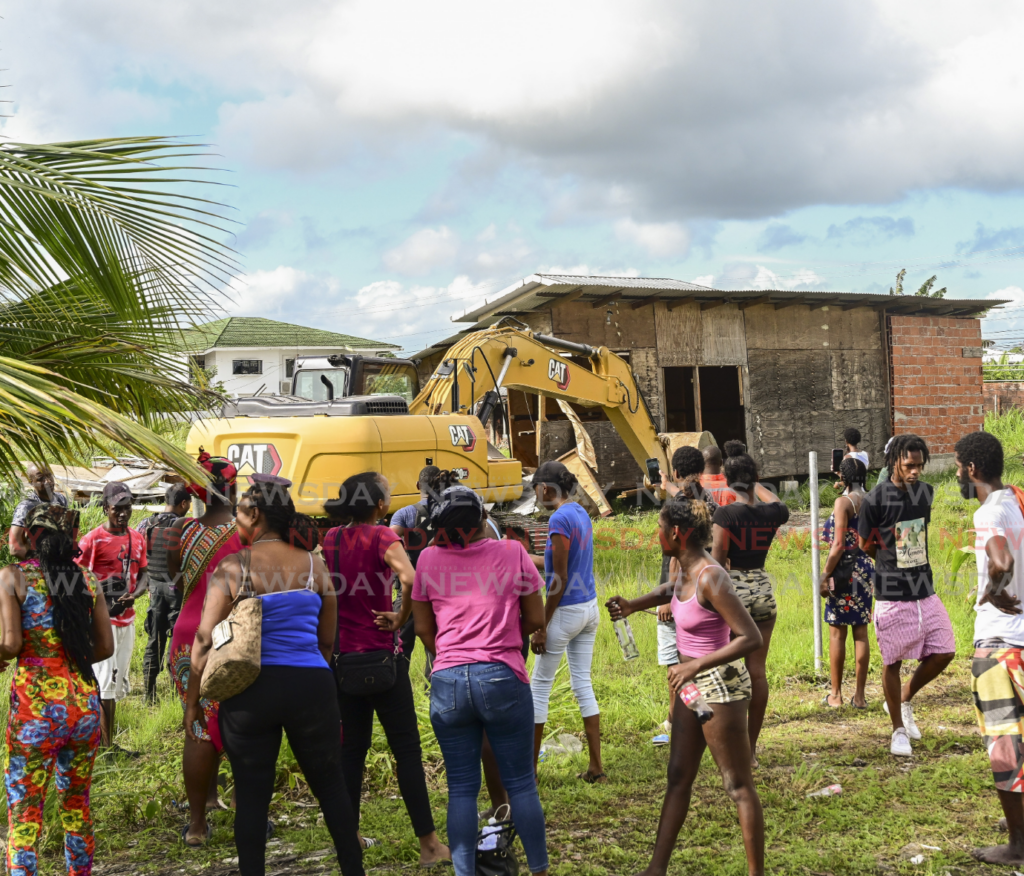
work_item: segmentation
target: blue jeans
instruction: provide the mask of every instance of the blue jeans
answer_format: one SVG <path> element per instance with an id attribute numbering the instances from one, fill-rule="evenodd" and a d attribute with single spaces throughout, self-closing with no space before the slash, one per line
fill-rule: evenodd
<path id="1" fill-rule="evenodd" d="M 526 853 L 529 870 L 535 873 L 548 868 L 545 823 L 533 771 L 534 725 L 533 702 L 529 685 L 523 682 L 504 663 L 475 663 L 434 671 L 431 680 L 431 722 L 444 757 L 449 793 L 447 829 L 456 876 L 475 876 L 475 844 L 478 831 L 477 800 L 481 786 L 481 759 L 482 733 L 486 731 L 497 761 L 502 781 L 509 795 L 512 817 Z"/>

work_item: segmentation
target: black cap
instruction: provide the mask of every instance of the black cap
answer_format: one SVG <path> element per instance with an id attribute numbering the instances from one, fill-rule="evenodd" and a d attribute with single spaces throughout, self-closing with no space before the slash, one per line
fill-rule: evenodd
<path id="1" fill-rule="evenodd" d="M 112 481 L 105 484 L 102 494 L 103 506 L 112 506 L 120 504 L 126 501 L 130 503 L 134 501 L 134 498 L 131 489 L 123 482 Z"/>

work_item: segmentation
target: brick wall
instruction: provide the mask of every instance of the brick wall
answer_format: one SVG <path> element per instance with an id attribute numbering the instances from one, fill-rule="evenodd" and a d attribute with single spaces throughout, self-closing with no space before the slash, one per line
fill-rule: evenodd
<path id="1" fill-rule="evenodd" d="M 1003 413 L 1012 408 L 1024 408 L 1024 381 L 983 381 L 984 403 L 984 411 L 993 411 L 997 413 Z"/>
<path id="2" fill-rule="evenodd" d="M 956 441 L 968 432 L 981 430 L 983 422 L 983 404 L 980 320 L 976 319 L 958 319 L 946 317 L 891 316 L 890 331 L 894 433 L 899 434 L 914 432 L 927 440 L 931 454 L 951 454 Z"/>

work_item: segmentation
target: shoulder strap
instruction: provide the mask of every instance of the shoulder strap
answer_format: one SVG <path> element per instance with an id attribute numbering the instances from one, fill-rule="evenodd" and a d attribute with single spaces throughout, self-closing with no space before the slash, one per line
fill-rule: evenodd
<path id="1" fill-rule="evenodd" d="M 242 578 L 238 593 L 232 603 L 236 603 L 243 599 L 254 597 L 256 596 L 251 580 L 251 550 L 248 548 L 244 548 L 239 552 L 242 574 Z"/>

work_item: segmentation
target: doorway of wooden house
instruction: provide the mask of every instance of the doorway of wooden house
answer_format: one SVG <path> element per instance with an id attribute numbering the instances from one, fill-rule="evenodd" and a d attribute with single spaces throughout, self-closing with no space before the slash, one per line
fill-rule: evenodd
<path id="1" fill-rule="evenodd" d="M 725 441 L 736 439 L 746 443 L 745 420 L 742 384 L 742 369 L 738 366 L 684 366 L 664 368 L 666 427 L 668 432 L 681 432 L 710 431 L 720 447 Z"/>

